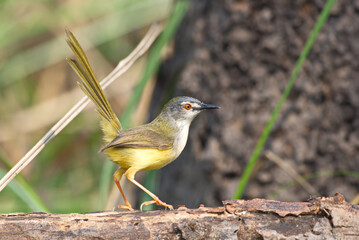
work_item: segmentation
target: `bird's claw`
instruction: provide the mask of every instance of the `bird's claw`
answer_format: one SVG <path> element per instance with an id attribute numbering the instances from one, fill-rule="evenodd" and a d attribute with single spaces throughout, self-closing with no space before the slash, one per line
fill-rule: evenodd
<path id="1" fill-rule="evenodd" d="M 129 211 L 134 211 L 134 210 L 131 205 L 118 205 L 118 207 L 116 208 L 121 209 L 125 209 Z"/>
<path id="2" fill-rule="evenodd" d="M 173 206 L 165 203 L 160 200 L 150 200 L 152 201 L 147 201 L 142 203 L 140 207 L 141 211 L 142 211 L 143 206 L 147 206 L 153 204 L 157 204 L 158 206 L 162 206 L 169 209 L 170 210 L 174 210 Z"/>

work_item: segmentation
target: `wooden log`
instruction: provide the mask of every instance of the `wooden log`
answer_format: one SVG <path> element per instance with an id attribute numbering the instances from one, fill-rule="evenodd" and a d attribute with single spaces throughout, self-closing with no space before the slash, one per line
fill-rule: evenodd
<path id="1" fill-rule="evenodd" d="M 174 211 L 162 210 L 153 211 L 77 213 L 67 214 L 32 213 L 22 213 L 0 214 L 0 239 L 359 239 L 359 207 L 346 202 L 340 193 L 334 197 L 326 198 L 325 197 L 313 199 L 308 202 L 283 202 L 260 199 L 248 200 L 225 200 L 223 206 L 212 208 L 202 206 L 197 209 L 188 209 L 182 205 Z"/>

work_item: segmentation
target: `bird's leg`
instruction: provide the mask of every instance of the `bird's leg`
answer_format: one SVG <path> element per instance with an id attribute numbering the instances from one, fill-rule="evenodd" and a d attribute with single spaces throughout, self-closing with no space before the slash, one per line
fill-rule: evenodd
<path id="1" fill-rule="evenodd" d="M 164 206 L 166 208 L 170 208 L 168 209 L 173 210 L 173 206 L 165 203 L 166 202 L 161 201 L 158 197 L 143 186 L 134 179 L 134 177 L 136 173 L 138 170 L 135 168 L 130 168 L 126 171 L 125 175 L 129 181 L 130 181 L 140 188 L 145 192 L 152 198 L 153 198 L 153 201 L 148 201 L 141 204 L 141 206 L 145 206 L 156 203 L 156 204 L 160 206 Z"/>
<path id="2" fill-rule="evenodd" d="M 118 208 L 122 209 L 126 209 L 130 211 L 134 211 L 134 210 L 131 205 L 127 200 L 121 187 L 120 182 L 119 182 L 122 176 L 125 172 L 127 169 L 120 168 L 114 173 L 113 177 L 116 184 L 123 198 L 126 205 L 118 205 Z"/>

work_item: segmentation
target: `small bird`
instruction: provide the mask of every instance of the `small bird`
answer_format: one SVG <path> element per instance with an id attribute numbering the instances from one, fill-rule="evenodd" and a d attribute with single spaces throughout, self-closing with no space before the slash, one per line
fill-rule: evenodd
<path id="1" fill-rule="evenodd" d="M 155 195 L 135 180 L 135 174 L 139 171 L 157 169 L 161 168 L 173 161 L 180 155 L 186 144 L 190 125 L 193 119 L 202 111 L 208 109 L 219 109 L 218 105 L 206 104 L 194 98 L 185 96 L 173 98 L 165 105 L 160 113 L 152 122 L 126 130 L 122 129 L 121 123 L 113 111 L 103 91 L 83 50 L 73 34 L 66 28 L 67 37 L 66 41 L 75 54 L 78 60 L 67 58 L 68 62 L 80 78 L 79 85 L 83 91 L 93 102 L 97 106 L 97 111 L 101 118 L 101 126 L 103 133 L 103 139 L 105 146 L 99 150 L 105 153 L 109 159 L 120 166 L 113 176 L 115 182 L 124 200 L 125 205 L 119 205 L 118 208 L 132 211 L 134 210 L 126 198 L 120 184 L 120 180 L 123 175 L 129 180 L 149 195 L 154 200 L 145 202 L 140 206 L 146 206 L 152 204 L 156 204 L 172 210 L 173 206 L 162 201 Z"/>

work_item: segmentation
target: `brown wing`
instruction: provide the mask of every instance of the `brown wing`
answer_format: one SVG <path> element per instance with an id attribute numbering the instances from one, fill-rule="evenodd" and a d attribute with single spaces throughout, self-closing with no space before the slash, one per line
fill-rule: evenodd
<path id="1" fill-rule="evenodd" d="M 143 126 L 137 128 L 133 128 L 128 130 L 121 131 L 115 139 L 106 146 L 99 151 L 101 152 L 107 149 L 113 147 L 120 147 L 118 148 L 125 147 L 143 148 L 162 149 L 167 149 L 172 148 L 174 140 L 173 138 L 167 137 L 160 133 L 154 131 Z"/>

